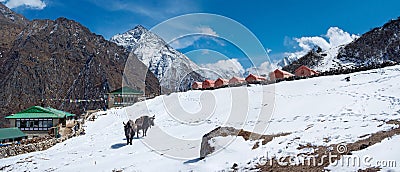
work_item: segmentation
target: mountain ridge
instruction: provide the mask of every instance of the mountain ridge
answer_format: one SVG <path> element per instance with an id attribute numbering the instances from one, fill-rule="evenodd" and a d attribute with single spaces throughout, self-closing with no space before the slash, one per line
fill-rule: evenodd
<path id="1" fill-rule="evenodd" d="M 109 92 L 124 85 L 150 93 L 159 94 L 158 80 L 148 70 L 145 65 L 131 56 L 124 48 L 106 40 L 101 36 L 91 32 L 88 28 L 75 21 L 61 17 L 55 20 L 37 20 L 27 21 L 26 24 L 15 22 L 1 14 L 0 20 L 5 24 L 0 27 L 1 34 L 15 26 L 21 27 L 20 32 L 15 32 L 11 35 L 0 35 L 3 40 L 7 39 L 7 45 L 3 46 L 1 56 L 0 85 L 5 91 L 1 92 L 0 110 L 1 110 L 0 118 L 4 120 L 4 116 L 14 113 L 33 105 L 51 106 L 63 110 L 78 114 L 90 109 L 105 108 L 104 95 Z M 124 69 L 128 64 L 132 67 L 128 70 Z M 0 7 L 6 10 L 5 6 Z"/>
<path id="2" fill-rule="evenodd" d="M 305 65 L 315 70 L 321 71 L 325 71 L 333 69 L 347 68 L 372 65 L 377 64 L 381 64 L 385 62 L 400 62 L 400 16 L 396 19 L 393 19 L 381 26 L 373 29 L 361 35 L 360 37 L 345 45 L 334 47 L 336 54 L 331 52 L 331 50 L 316 52 L 312 50 L 305 55 L 294 61 L 290 64 L 283 67 L 284 70 L 291 72 L 300 65 Z M 329 55 L 329 59 L 325 57 Z"/>

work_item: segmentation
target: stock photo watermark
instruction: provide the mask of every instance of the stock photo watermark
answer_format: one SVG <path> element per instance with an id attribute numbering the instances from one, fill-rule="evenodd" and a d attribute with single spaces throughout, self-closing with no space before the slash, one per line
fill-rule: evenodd
<path id="1" fill-rule="evenodd" d="M 294 155 L 289 155 L 273 156 L 272 159 L 262 158 L 260 160 L 260 165 L 289 167 L 287 166 L 312 166 L 316 167 L 325 165 L 327 163 L 333 167 L 379 167 L 377 168 L 384 167 L 397 167 L 399 163 L 395 160 L 387 159 L 378 159 L 373 156 L 375 155 L 368 155 L 370 154 L 362 155 L 346 154 L 348 150 L 347 149 L 346 145 L 342 144 L 336 145 L 337 153 L 334 153 L 333 151 L 323 155 L 306 155 L 302 154 Z M 266 156 L 268 158 L 268 151 Z"/>

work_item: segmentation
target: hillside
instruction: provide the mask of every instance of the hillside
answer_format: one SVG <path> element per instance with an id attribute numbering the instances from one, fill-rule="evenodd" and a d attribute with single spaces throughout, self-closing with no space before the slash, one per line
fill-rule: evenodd
<path id="1" fill-rule="evenodd" d="M 295 73 L 295 70 L 299 67 L 303 65 L 305 65 L 311 68 L 315 68 L 323 63 L 324 57 L 327 55 L 323 53 L 321 48 L 320 47 L 316 47 L 316 48 L 310 51 L 305 55 L 297 60 L 294 61 L 285 66 L 282 67 L 283 70 L 291 73 Z"/>
<path id="2" fill-rule="evenodd" d="M 400 62 L 400 18 L 389 21 L 382 26 L 374 29 L 362 35 L 349 44 L 343 46 L 333 47 L 332 49 L 318 52 L 312 50 L 302 57 L 288 65 L 283 67 L 284 70 L 293 72 L 298 66 L 305 65 L 319 71 L 326 71 L 332 69 L 336 69 L 357 66 L 366 66 L 376 64 L 380 64 L 387 61 Z"/>
<path id="3" fill-rule="evenodd" d="M 79 23 L 65 18 L 59 18 L 55 20 L 37 20 L 29 21 L 22 16 L 13 12 L 0 3 L 1 14 L 0 19 L 3 23 L 0 28 L 2 40 L 2 46 L 0 76 L 0 86 L 4 91 L 0 91 L 0 119 L 3 120 L 5 116 L 19 111 L 33 105 L 49 106 L 78 114 L 89 109 L 103 108 L 105 104 L 103 98 L 105 93 L 121 87 L 124 73 L 130 76 L 123 81 L 133 88 L 144 90 L 148 93 L 159 93 L 159 85 L 155 76 L 148 71 L 145 65 L 135 58 L 129 58 L 129 70 L 124 69 L 129 56 L 129 52 L 115 44 L 106 40 L 102 37 L 91 32 Z M 6 124 L 2 121 L 2 125 Z"/>
<path id="4" fill-rule="evenodd" d="M 0 46 L 0 66 L 3 66 L 2 65 L 7 57 L 6 58 L 6 53 L 8 53 L 9 52 L 14 40 L 15 40 L 17 36 L 24 28 L 29 22 L 29 20 L 22 16 L 14 12 L 5 6 L 1 3 L 0 4 L 0 41 L 1 39 Z M 0 73 L 0 76 L 2 76 L 2 73 Z M 2 72 L 1 69 L 0 72 Z"/>
<path id="5" fill-rule="evenodd" d="M 12 45 L 13 39 L 14 41 L 16 37 L 29 22 L 30 21 L 23 16 L 14 12 L 5 6 L 4 4 L 0 3 L 0 30 L 3 32 L 0 32 L 1 44 L 0 42 L 0 59 L 2 59 L 1 54 L 4 53 L 10 49 Z"/>
<path id="6" fill-rule="evenodd" d="M 381 27 L 375 28 L 368 32 L 364 34 L 357 40 L 349 44 L 345 47 L 339 51 L 337 58 L 343 62 L 352 63 L 358 65 L 368 65 L 376 63 L 381 63 L 385 61 L 389 61 L 400 62 L 400 17 L 395 20 L 392 20 L 388 22 Z"/>
<path id="7" fill-rule="evenodd" d="M 3 159 L 0 167 L 4 170 L 28 171 L 67 171 L 79 169 L 83 171 L 91 170 L 100 171 L 122 170 L 127 171 L 153 171 L 161 169 L 165 171 L 196 171 L 241 170 L 246 171 L 257 168 L 268 159 L 316 153 L 318 149 L 336 150 L 336 144 L 346 144 L 353 155 L 369 155 L 373 157 L 370 162 L 375 168 L 378 160 L 400 160 L 397 154 L 400 150 L 397 144 L 400 140 L 398 134 L 387 138 L 381 135 L 380 140 L 369 140 L 372 145 L 368 145 L 357 151 L 349 147 L 360 140 L 368 144 L 368 138 L 377 133 L 390 133 L 395 130 L 399 131 L 398 126 L 389 120 L 400 121 L 400 96 L 399 87 L 400 77 L 400 65 L 344 75 L 326 76 L 294 81 L 287 81 L 265 86 L 255 85 L 248 87 L 224 88 L 211 91 L 191 91 L 160 96 L 123 109 L 109 109 L 106 115 L 102 115 L 94 122 L 87 122 L 86 135 L 70 139 L 47 150 Z M 261 140 L 246 140 L 242 137 L 227 136 L 215 138 L 209 142 L 217 152 L 200 160 L 199 155 L 202 136 L 219 126 L 228 126 L 264 134 L 290 133 L 286 135 L 278 136 L 265 143 Z M 133 140 L 133 145 L 127 146 L 121 122 L 134 119 L 143 114 L 155 115 L 155 127 L 150 128 L 147 137 Z M 360 166 L 341 166 L 327 163 L 326 168 L 337 171 L 354 171 L 371 167 L 364 164 Z M 202 114 L 204 107 L 208 107 L 215 101 L 215 107 L 210 114 Z M 265 118 L 272 108 L 274 109 L 271 120 Z M 183 109 L 188 113 L 180 114 L 174 113 L 176 109 Z M 399 171 L 399 167 L 387 167 L 381 169 Z M 295 170 L 290 166 L 283 166 L 280 170 Z M 351 75 L 351 81 L 347 82 L 342 79 Z M 272 167 L 262 166 L 263 170 L 268 171 Z M 308 167 L 302 170 L 309 170 L 314 167 Z M 248 107 L 235 109 L 239 106 Z M 281 168 L 277 165 L 273 169 Z"/>

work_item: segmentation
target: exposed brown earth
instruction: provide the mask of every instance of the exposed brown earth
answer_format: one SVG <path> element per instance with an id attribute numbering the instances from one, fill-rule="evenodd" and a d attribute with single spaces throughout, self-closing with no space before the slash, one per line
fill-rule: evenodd
<path id="1" fill-rule="evenodd" d="M 380 142 L 385 139 L 400 134 L 400 121 L 395 120 L 391 120 L 386 122 L 386 124 L 395 124 L 398 126 L 388 131 L 378 131 L 380 132 L 370 134 L 367 138 L 357 141 L 353 143 L 342 143 L 347 147 L 347 151 L 343 153 L 339 153 L 337 149 L 339 144 L 334 144 L 327 146 L 322 146 L 302 145 L 298 147 L 298 149 L 309 148 L 313 148 L 315 151 L 306 155 L 307 157 L 311 156 L 320 157 L 324 156 L 328 157 L 328 155 L 338 155 L 336 156 L 330 156 L 332 162 L 337 161 L 335 160 L 340 160 L 341 156 L 339 155 L 351 155 L 351 152 L 361 150 Z M 279 165 L 279 163 L 284 162 L 290 163 L 289 157 L 284 157 L 286 159 L 278 161 L 274 159 L 272 161 L 268 160 L 265 164 L 256 166 L 261 171 L 324 171 L 326 167 L 330 165 L 329 159 L 315 158 L 315 164 L 318 164 L 313 166 L 314 162 L 305 162 L 307 163 L 296 165 Z M 378 171 L 380 168 L 369 168 L 364 170 L 358 170 L 361 171 Z M 301 154 L 296 156 L 302 156 Z M 311 163 L 311 165 L 307 164 Z"/>

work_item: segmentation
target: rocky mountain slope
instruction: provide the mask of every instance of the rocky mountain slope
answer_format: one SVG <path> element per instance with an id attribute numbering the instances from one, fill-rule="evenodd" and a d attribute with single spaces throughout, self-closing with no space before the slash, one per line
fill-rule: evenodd
<path id="1" fill-rule="evenodd" d="M 357 65 L 369 65 L 375 63 L 381 63 L 385 61 L 389 61 L 400 62 L 400 16 L 396 20 L 392 20 L 388 22 L 381 27 L 376 28 L 364 34 L 358 39 L 352 43 L 349 44 L 345 47 L 339 51 L 337 58 L 344 62 L 353 63 Z"/>
<path id="2" fill-rule="evenodd" d="M 292 59 L 288 57 L 284 57 L 283 59 L 279 60 L 276 64 L 277 66 L 282 67 L 289 65 L 294 61 L 296 60 L 292 60 Z"/>
<path id="3" fill-rule="evenodd" d="M 282 69 L 291 73 L 294 73 L 297 68 L 303 65 L 305 65 L 311 68 L 314 68 L 322 63 L 323 59 L 327 55 L 322 53 L 322 49 L 320 47 L 316 47 L 308 52 L 307 54 L 297 60 L 294 61 L 289 64 L 289 65 L 282 67 Z"/>
<path id="4" fill-rule="evenodd" d="M 19 111 L 33 105 L 50 106 L 75 113 L 80 113 L 84 110 L 102 108 L 105 104 L 103 98 L 105 93 L 121 87 L 124 78 L 124 83 L 134 88 L 144 90 L 148 93 L 159 93 L 158 81 L 137 58 L 131 58 L 127 61 L 129 54 L 124 48 L 106 40 L 101 36 L 92 33 L 85 27 L 75 21 L 64 18 L 60 18 L 54 21 L 50 20 L 37 20 L 29 21 L 0 4 L 2 25 L 0 30 L 1 36 L 2 53 L 0 75 L 0 86 L 3 90 L 0 94 L 0 102 L 1 120 L 5 116 Z M 129 65 L 129 69 L 125 69 L 125 64 Z M 125 72 L 128 77 L 122 77 Z M 13 30 L 10 28 L 18 28 Z"/>
<path id="5" fill-rule="evenodd" d="M 336 69 L 344 65 L 343 64 L 340 60 L 336 59 L 336 56 L 340 48 L 344 47 L 344 45 L 336 47 L 335 47 L 328 50 L 324 51 L 319 47 L 316 47 L 303 56 L 297 60 L 295 60 L 287 65 L 282 67 L 282 69 L 289 72 L 294 73 L 297 68 L 303 65 L 305 65 L 315 70 L 322 71 L 327 71 L 332 69 Z"/>
<path id="6" fill-rule="evenodd" d="M 173 91 L 187 90 L 193 81 L 203 80 L 202 76 L 195 71 L 200 68 L 187 57 L 167 44 L 164 40 L 155 34 L 149 31 L 140 24 L 133 29 L 121 34 L 117 34 L 109 40 L 124 47 L 134 55 L 150 69 L 159 80 L 160 84 L 163 88 L 162 92 L 167 93 Z"/>
<path id="7" fill-rule="evenodd" d="M 16 37 L 28 23 L 30 21 L 24 17 L 23 16 L 13 12 L 13 11 L 9 9 L 1 3 L 0 4 L 0 31 L 1 29 L 0 36 L 1 40 L 0 43 L 0 65 L 1 65 L 3 61 L 3 57 L 5 52 L 8 52 L 12 45 L 13 41 Z"/>
<path id="8" fill-rule="evenodd" d="M 398 19 L 389 21 L 381 27 L 376 28 L 364 34 L 352 42 L 346 45 L 333 48 L 331 50 L 321 51 L 312 50 L 302 57 L 283 68 L 285 70 L 292 72 L 298 67 L 302 65 L 308 66 L 316 70 L 323 71 L 334 69 L 358 66 L 366 66 L 376 64 L 380 64 L 387 61 L 400 62 L 400 16 Z"/>

